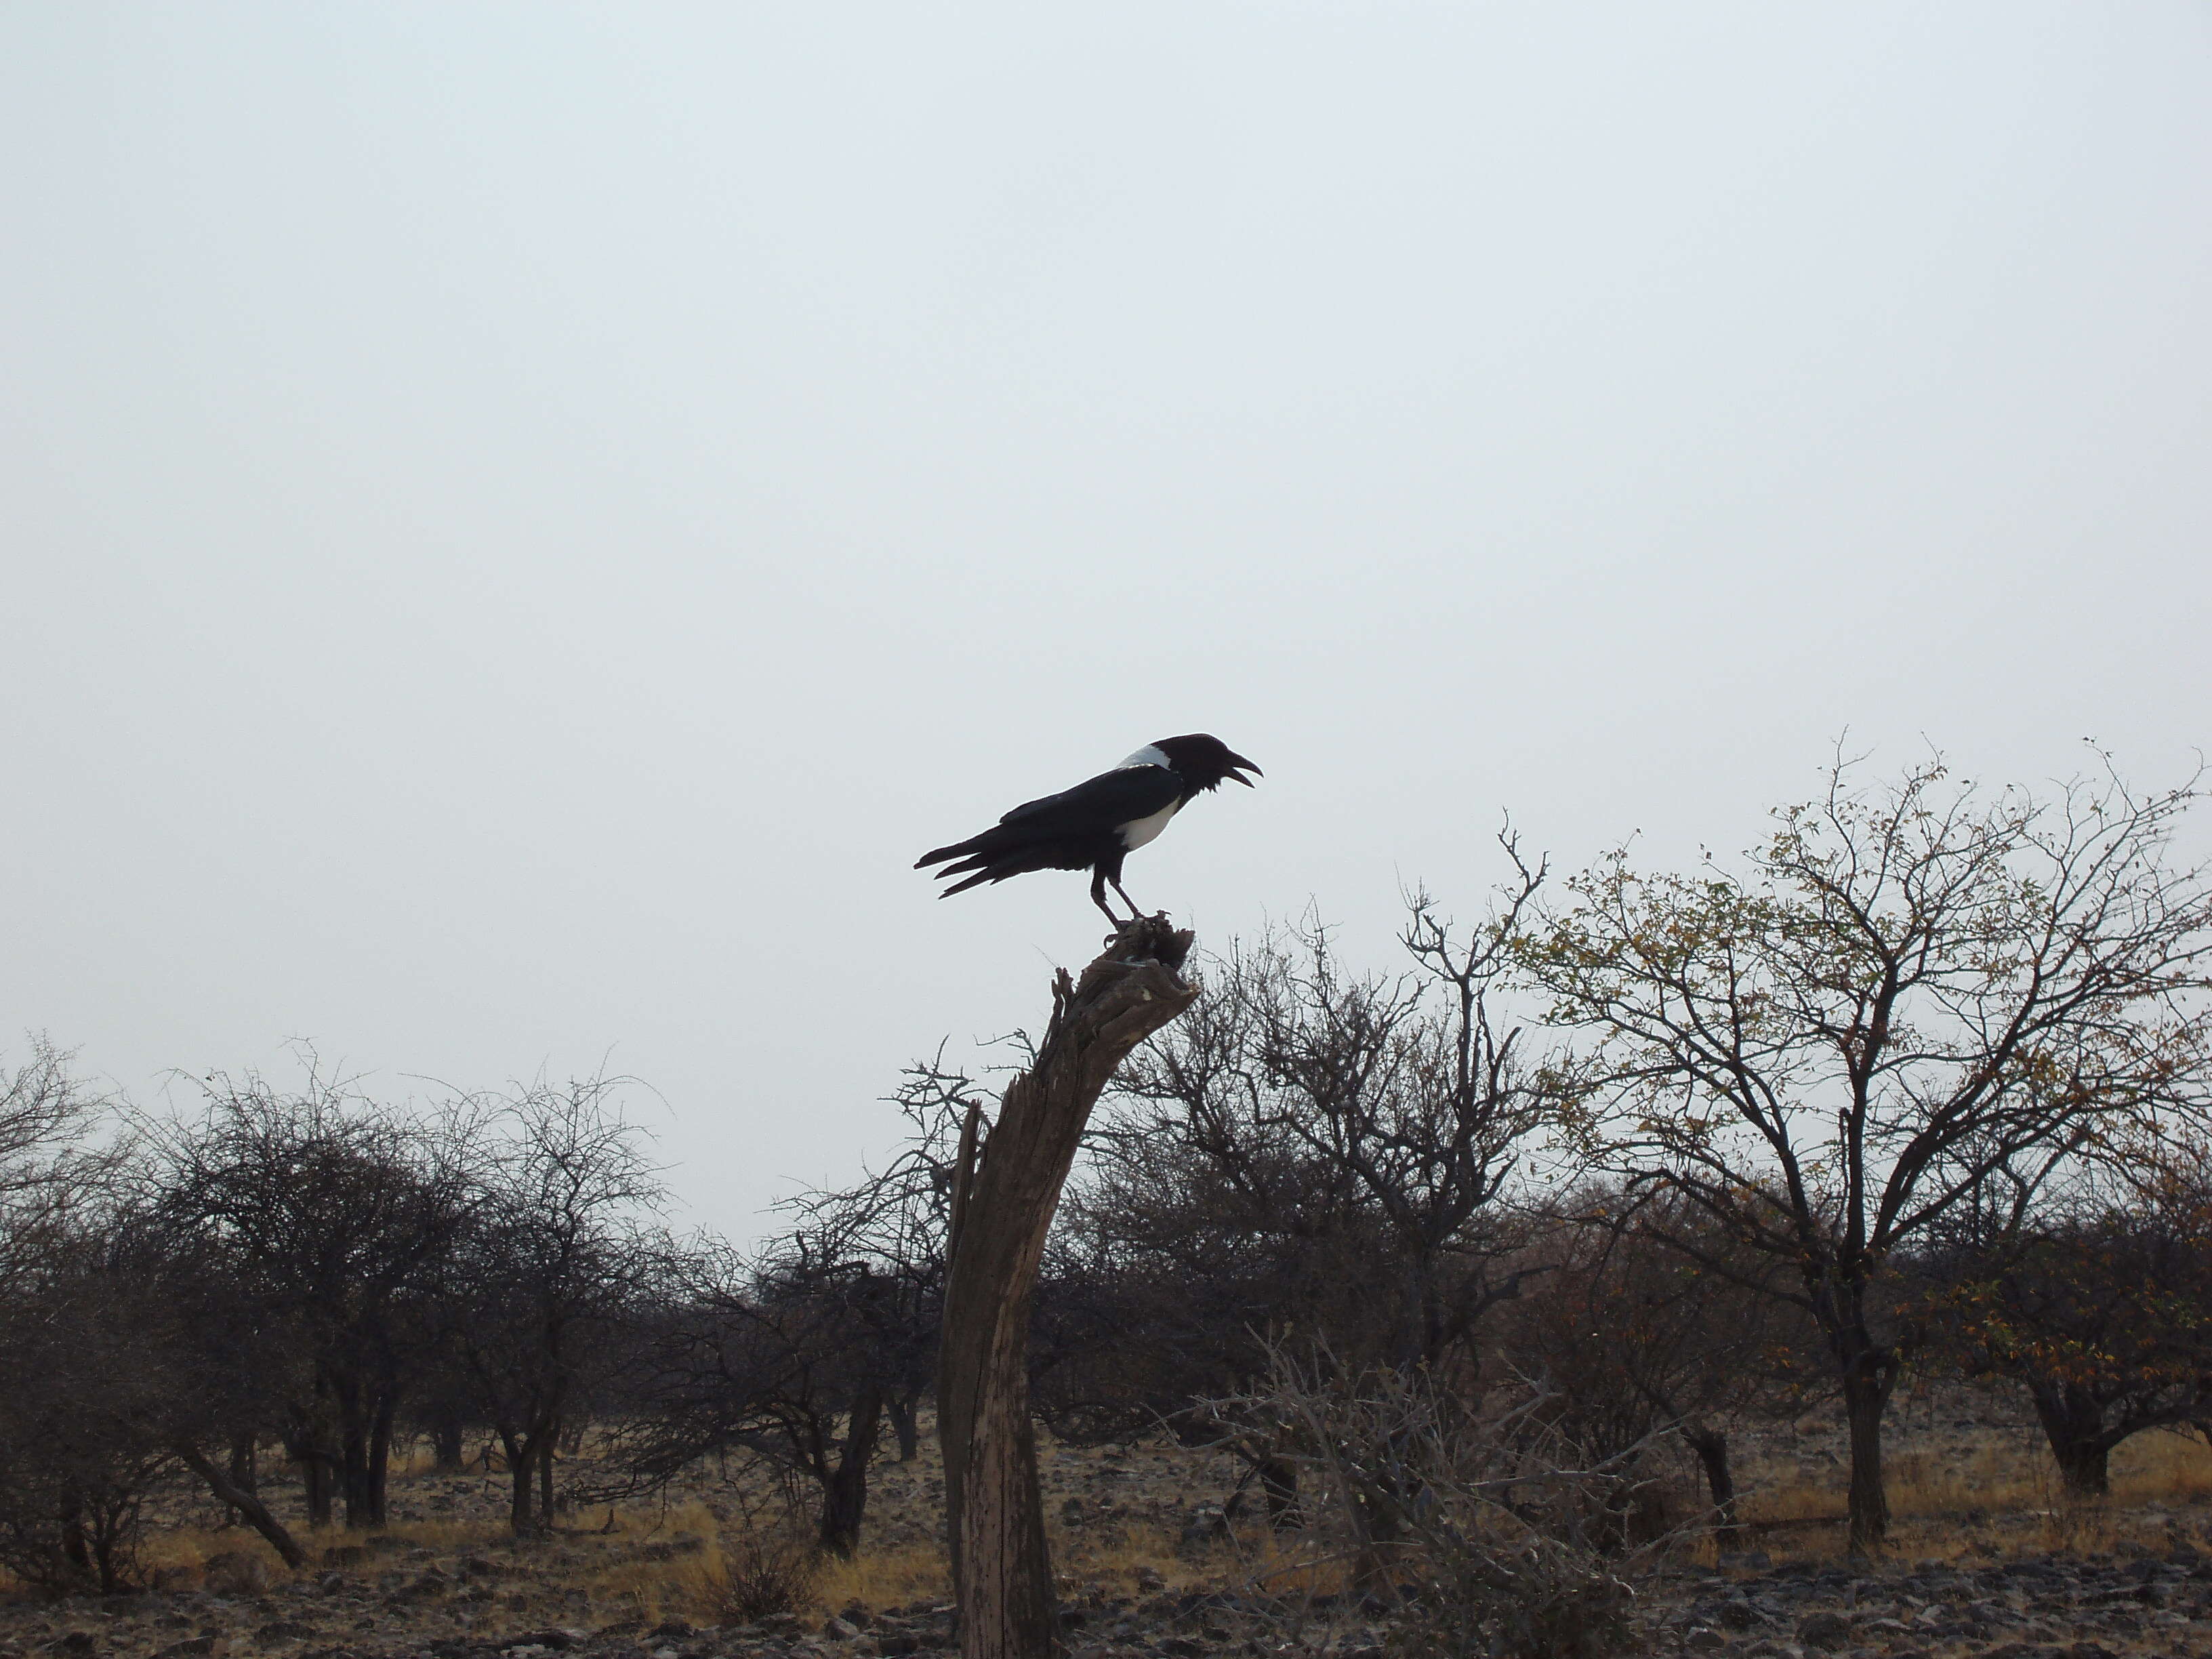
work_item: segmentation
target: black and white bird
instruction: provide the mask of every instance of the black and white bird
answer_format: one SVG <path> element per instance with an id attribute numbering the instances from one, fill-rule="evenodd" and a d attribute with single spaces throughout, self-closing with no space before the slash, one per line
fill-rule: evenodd
<path id="1" fill-rule="evenodd" d="M 1225 778 L 1251 787 L 1244 771 L 1264 776 L 1257 766 L 1207 733 L 1162 738 L 1136 751 L 1119 766 L 1057 794 L 1027 802 L 1006 813 L 995 826 L 964 841 L 933 850 L 916 862 L 917 870 L 944 864 L 937 878 L 967 875 L 939 896 L 1041 869 L 1092 870 L 1091 897 L 1117 928 L 1123 925 L 1103 896 L 1109 883 L 1135 918 L 1138 908 L 1121 884 L 1121 875 L 1126 854 L 1155 839 L 1180 809 L 1200 792 L 1215 790 Z"/>

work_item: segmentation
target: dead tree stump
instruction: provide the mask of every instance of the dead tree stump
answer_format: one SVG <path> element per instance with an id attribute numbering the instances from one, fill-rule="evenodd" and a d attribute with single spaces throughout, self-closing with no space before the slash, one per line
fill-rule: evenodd
<path id="1" fill-rule="evenodd" d="M 1028 1396 L 1026 1346 L 1033 1292 L 1047 1234 L 1091 1108 L 1120 1064 L 1138 1044 L 1185 1012 L 1200 993 L 1179 975 L 1194 937 L 1152 916 L 1127 923 L 1077 981 L 1056 973 L 1052 1017 L 1032 1066 L 1009 1085 L 986 1137 L 978 1109 L 970 1108 L 955 1176 L 938 1395 L 951 1548 L 963 1659 L 1044 1659 L 1057 1648 L 1056 1616 Z"/>

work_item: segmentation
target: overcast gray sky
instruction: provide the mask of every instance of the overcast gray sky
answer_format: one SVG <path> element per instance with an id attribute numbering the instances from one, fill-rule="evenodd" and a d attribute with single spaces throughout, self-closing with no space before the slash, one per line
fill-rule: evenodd
<path id="1" fill-rule="evenodd" d="M 1129 865 L 1129 888 L 1220 943 L 1314 904 L 1381 963 L 1402 882 L 1475 908 L 1502 811 L 1568 865 L 1638 830 L 1656 863 L 1751 843 L 1767 805 L 1809 793 L 1839 732 L 1891 773 L 1937 744 L 1974 776 L 2037 781 L 2076 770 L 2094 735 L 2143 784 L 2176 781 L 2212 734 L 2212 10 L 2198 5 L 975 5 L 0 4 L 0 1033 L 40 1028 L 140 1101 L 159 1103 L 165 1068 L 288 1067 L 295 1036 L 390 1091 L 612 1066 L 659 1088 L 643 1104 L 692 1214 L 741 1235 L 794 1182 L 847 1179 L 895 1133 L 884 1095 L 909 1057 L 1042 1019 L 1048 964 L 1085 960 L 1102 933 L 1077 875 L 1040 875 L 940 904 L 912 860 L 1164 734 L 1209 729 L 1267 769 L 1261 787 L 1203 799 Z"/>

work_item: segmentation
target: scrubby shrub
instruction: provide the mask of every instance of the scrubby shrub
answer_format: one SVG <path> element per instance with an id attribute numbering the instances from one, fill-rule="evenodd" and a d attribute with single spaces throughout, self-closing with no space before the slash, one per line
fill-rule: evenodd
<path id="1" fill-rule="evenodd" d="M 1635 1567 L 1657 1544 L 1630 1545 L 1628 1519 L 1640 1507 L 1642 1444 L 1589 1462 L 1560 1428 L 1551 1395 L 1538 1384 L 1492 1389 L 1480 1410 L 1422 1369 L 1343 1368 L 1323 1349 L 1299 1355 L 1275 1347 L 1266 1378 L 1249 1394 L 1215 1403 L 1225 1419 L 1267 1433 L 1300 1468 L 1315 1498 L 1310 1559 L 1334 1558 L 1348 1565 L 1356 1588 L 1395 1610 L 1394 1642 L 1407 1656 L 1480 1655 L 1488 1659 L 1603 1659 L 1628 1647 Z"/>
<path id="2" fill-rule="evenodd" d="M 817 1553 L 790 1529 L 772 1526 L 748 1526 L 744 1530 L 722 1538 L 720 1568 L 708 1577 L 708 1595 L 723 1622 L 740 1622 L 801 1612 L 815 1604 L 819 1567 Z"/>

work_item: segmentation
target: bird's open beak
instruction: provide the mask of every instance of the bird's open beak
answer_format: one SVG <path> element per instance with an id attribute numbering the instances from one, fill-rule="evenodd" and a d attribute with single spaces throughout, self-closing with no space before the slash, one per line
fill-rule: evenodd
<path id="1" fill-rule="evenodd" d="M 1231 765 L 1225 775 L 1228 778 L 1249 787 L 1253 787 L 1251 779 L 1242 775 L 1237 769 L 1246 769 L 1255 775 L 1264 776 L 1262 770 L 1254 763 L 1233 752 L 1228 757 Z"/>

